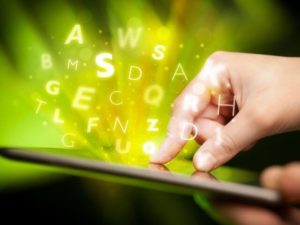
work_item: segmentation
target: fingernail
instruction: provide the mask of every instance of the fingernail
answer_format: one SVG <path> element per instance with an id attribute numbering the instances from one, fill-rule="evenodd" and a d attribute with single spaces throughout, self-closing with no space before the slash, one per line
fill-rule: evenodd
<path id="1" fill-rule="evenodd" d="M 216 161 L 215 159 L 210 153 L 206 152 L 200 152 L 196 159 L 196 165 L 197 169 L 201 170 L 202 171 L 208 172 L 213 169 Z"/>

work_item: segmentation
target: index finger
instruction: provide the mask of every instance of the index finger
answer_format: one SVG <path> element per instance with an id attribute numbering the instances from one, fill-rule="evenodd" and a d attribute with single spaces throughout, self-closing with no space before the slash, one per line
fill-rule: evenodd
<path id="1" fill-rule="evenodd" d="M 173 109 L 172 117 L 169 123 L 168 129 L 168 133 L 167 137 L 164 142 L 159 151 L 152 155 L 150 161 L 163 164 L 169 161 L 175 157 L 183 147 L 185 143 L 189 140 L 189 136 L 195 128 L 195 125 L 193 124 L 195 117 L 203 112 L 208 105 L 210 101 L 210 96 L 208 88 L 203 80 L 199 78 L 200 74 L 193 81 L 192 80 L 176 100 Z"/>

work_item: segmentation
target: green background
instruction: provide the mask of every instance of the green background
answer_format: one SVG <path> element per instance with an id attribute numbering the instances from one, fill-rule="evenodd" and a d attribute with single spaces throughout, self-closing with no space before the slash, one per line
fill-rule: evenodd
<path id="1" fill-rule="evenodd" d="M 170 80 L 179 61 L 182 64 L 190 81 L 196 75 L 209 55 L 218 50 L 249 52 L 295 56 L 300 55 L 299 31 L 300 25 L 296 10 L 300 9 L 295 1 L 253 1 L 249 0 L 159 1 L 99 1 L 4 1 L 0 0 L 0 145 L 4 147 L 11 146 L 61 147 L 60 136 L 67 131 L 77 132 L 82 140 L 88 140 L 80 147 L 93 153 L 95 157 L 111 160 L 119 155 L 109 151 L 99 151 L 98 147 L 104 145 L 113 146 L 116 137 L 112 133 L 99 137 L 113 121 L 110 117 L 121 115 L 134 121 L 132 130 L 125 136 L 137 146 L 150 138 L 158 145 L 164 137 L 170 111 L 170 104 L 188 82 L 184 80 Z M 119 185 L 92 179 L 63 176 L 57 171 L 50 172 L 46 169 L 36 166 L 13 163 L 0 158 L 0 188 L 1 210 L 15 222 L 19 218 L 9 216 L 12 212 L 22 215 L 25 221 L 36 223 L 38 215 L 46 218 L 49 224 L 64 222 L 94 224 L 205 224 L 214 223 L 203 209 L 197 206 L 192 197 Z M 258 172 L 269 165 L 280 164 L 299 159 L 299 131 L 265 139 L 258 143 L 251 151 L 240 154 L 227 165 Z M 102 106 L 100 114 L 94 107 L 89 114 L 99 114 L 107 119 L 107 124 L 95 135 L 88 135 L 84 132 L 87 115 L 76 112 L 70 106 L 71 97 L 78 86 L 99 84 L 99 93 L 95 101 Z M 127 25 L 151 28 L 135 50 L 121 50 L 117 44 L 116 31 L 118 27 Z M 106 81 L 100 81 L 95 74 L 94 58 L 96 54 L 104 51 L 112 52 L 116 59 L 117 72 L 113 79 Z M 145 89 L 153 83 L 161 85 L 166 93 L 159 107 L 147 106 L 140 97 Z M 105 102 L 104 96 L 117 87 L 124 91 L 124 98 L 128 99 L 128 104 L 119 109 L 113 108 Z M 80 23 L 83 29 L 84 45 L 80 46 L 74 44 L 67 46 L 63 43 L 75 23 Z M 145 128 L 141 122 L 148 117 L 159 117 L 161 128 L 156 137 L 144 132 Z M 128 66 L 133 64 L 141 65 L 144 75 L 142 82 L 130 84 L 127 80 Z M 57 98 L 47 95 L 44 89 L 45 83 L 53 78 L 62 81 L 61 93 Z M 165 59 L 158 63 L 151 59 L 151 52 L 154 45 L 164 43 L 168 48 Z M 77 71 L 66 71 L 66 60 L 71 57 L 78 57 L 89 65 Z M 61 107 L 67 121 L 62 127 L 51 123 L 54 107 Z M 125 163 L 132 163 L 140 157 L 147 158 L 138 147 L 127 156 L 121 156 Z M 51 54 L 54 67 L 50 70 L 42 70 L 40 58 L 43 53 Z M 49 107 L 39 115 L 35 114 L 36 98 L 43 98 L 49 102 Z M 181 157 L 189 158 L 196 146 L 192 143 Z M 74 127 L 74 121 L 78 122 L 78 127 Z"/>

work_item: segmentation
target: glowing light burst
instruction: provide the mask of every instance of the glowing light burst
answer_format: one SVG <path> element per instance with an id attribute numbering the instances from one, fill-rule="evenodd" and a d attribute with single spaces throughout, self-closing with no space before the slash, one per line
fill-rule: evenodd
<path id="1" fill-rule="evenodd" d="M 141 1 L 107 1 L 103 3 L 95 1 L 88 4 L 64 1 L 44 1 L 29 9 L 19 1 L 12 1 L 1 9 L 15 14 L 14 20 L 7 19 L 4 31 L 9 51 L 8 55 L 0 48 L 0 71 L 6 82 L 15 83 L 10 92 L 7 87 L 2 87 L 8 93 L 12 93 L 28 107 L 27 113 L 32 113 L 31 124 L 33 120 L 42 122 L 32 127 L 28 135 L 39 138 L 45 147 L 68 147 L 78 149 L 85 149 L 96 157 L 108 160 L 120 159 L 127 163 L 133 163 L 137 161 L 144 161 L 158 148 L 166 134 L 167 125 L 170 118 L 171 103 L 189 81 L 199 72 L 208 55 L 218 49 L 239 49 L 247 45 L 244 40 L 254 29 L 244 30 L 248 23 L 253 27 L 253 23 L 260 29 L 260 21 L 256 20 L 272 13 L 274 9 L 268 5 L 260 14 L 248 14 L 249 20 L 239 20 L 236 13 L 236 25 L 229 24 L 233 16 L 220 14 L 210 1 L 172 1 L 159 5 L 153 1 L 139 0 Z M 269 35 L 278 33 L 276 18 L 267 25 Z M 36 138 L 32 138 L 31 142 L 19 142 L 23 145 L 32 146 Z M 264 40 L 259 31 L 255 37 L 255 41 Z M 239 7 L 244 9 L 250 6 L 240 2 Z M 189 144 L 186 149 L 193 149 L 195 145 Z M 234 34 L 238 32 L 239 36 L 232 41 Z M 14 57 L 13 62 L 9 59 L 9 55 Z M 13 75 L 21 74 L 21 79 Z M 188 156 L 192 151 L 184 151 Z"/>

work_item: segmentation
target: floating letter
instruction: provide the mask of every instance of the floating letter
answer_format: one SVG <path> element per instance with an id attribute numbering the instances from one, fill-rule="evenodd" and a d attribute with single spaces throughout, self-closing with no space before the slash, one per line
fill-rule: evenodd
<path id="1" fill-rule="evenodd" d="M 67 66 L 69 71 L 70 67 L 74 67 L 75 72 L 78 68 L 78 65 L 79 61 L 77 60 L 71 61 L 73 60 L 69 59 L 68 62 Z"/>
<path id="2" fill-rule="evenodd" d="M 117 139 L 116 144 L 116 150 L 118 153 L 125 154 L 129 152 L 131 146 L 131 142 L 130 141 L 126 141 L 126 146 L 122 148 L 122 141 L 121 139 Z"/>
<path id="3" fill-rule="evenodd" d="M 185 95 L 184 100 L 184 104 L 183 109 L 187 111 L 191 109 L 193 112 L 197 112 L 198 111 L 197 107 L 198 101 L 198 97 L 194 95 L 187 95 L 189 94 Z"/>
<path id="4" fill-rule="evenodd" d="M 36 109 L 35 113 L 38 114 L 42 105 L 46 104 L 48 103 L 40 99 L 37 99 L 38 103 L 39 103 Z"/>
<path id="5" fill-rule="evenodd" d="M 161 101 L 164 94 L 164 92 L 161 86 L 157 85 L 150 85 L 145 91 L 144 95 L 144 99 L 147 104 L 158 106 Z"/>
<path id="6" fill-rule="evenodd" d="M 142 71 L 140 67 L 136 66 L 130 66 L 129 75 L 129 80 L 139 80 L 142 76 Z M 135 71 L 137 72 L 134 72 Z"/>
<path id="7" fill-rule="evenodd" d="M 96 56 L 96 62 L 97 66 L 104 68 L 104 70 L 102 71 L 98 70 L 96 75 L 102 78 L 106 78 L 111 77 L 114 73 L 115 70 L 113 65 L 110 63 L 106 61 L 108 60 L 112 60 L 112 54 L 110 53 L 101 53 Z"/>
<path id="8" fill-rule="evenodd" d="M 184 80 L 188 80 L 188 79 L 186 75 L 184 70 L 183 69 L 182 65 L 179 63 L 174 74 L 172 78 L 173 81 L 176 75 L 177 76 L 182 76 L 186 79 Z"/>
<path id="9" fill-rule="evenodd" d="M 128 126 L 129 119 L 128 121 L 127 119 L 125 126 L 123 126 L 119 118 L 117 116 L 114 123 L 113 131 L 115 131 L 118 123 L 123 133 L 126 133 Z"/>
<path id="10" fill-rule="evenodd" d="M 156 119 L 152 118 L 153 119 L 149 118 L 151 119 L 147 119 L 147 121 L 149 124 L 147 131 L 153 131 L 154 132 L 159 130 L 158 126 L 157 128 L 156 126 L 158 122 L 158 119 L 154 118 Z"/>
<path id="11" fill-rule="evenodd" d="M 143 149 L 144 153 L 152 155 L 150 154 L 153 154 L 156 150 L 156 148 L 155 143 L 151 142 L 145 142 L 143 145 Z"/>
<path id="12" fill-rule="evenodd" d="M 53 64 L 52 63 L 51 55 L 46 53 L 44 54 L 42 54 L 41 58 L 42 68 L 46 70 L 51 68 Z"/>
<path id="13" fill-rule="evenodd" d="M 72 139 L 75 137 L 75 134 L 71 133 L 67 133 L 65 134 L 64 134 L 61 140 L 63 145 L 66 147 L 71 148 L 73 148 L 75 144 L 75 141 Z M 72 136 L 73 138 L 71 138 Z"/>
<path id="14" fill-rule="evenodd" d="M 51 95 L 58 95 L 59 93 L 60 82 L 59 81 L 51 80 L 47 82 L 46 87 L 46 92 Z"/>
<path id="15" fill-rule="evenodd" d="M 235 95 L 233 98 L 233 103 L 231 104 L 227 104 L 221 103 L 221 101 L 222 95 L 219 95 L 218 98 L 218 110 L 217 112 L 219 116 L 220 114 L 220 108 L 223 107 L 231 107 L 232 109 L 232 116 L 236 115 L 235 114 L 235 110 L 236 106 L 234 105 L 236 104 Z"/>
<path id="16" fill-rule="evenodd" d="M 79 87 L 76 93 L 73 103 L 73 107 L 79 109 L 88 110 L 90 106 L 89 105 L 88 103 L 92 100 L 92 96 L 90 96 L 96 92 L 97 91 L 93 88 L 89 87 Z"/>
<path id="17" fill-rule="evenodd" d="M 87 133 L 90 133 L 93 127 L 97 127 L 98 125 L 97 121 L 98 122 L 99 121 L 99 117 L 92 117 L 88 119 L 88 124 Z"/>
<path id="18" fill-rule="evenodd" d="M 60 118 L 60 109 L 58 108 L 56 108 L 54 112 L 54 118 L 53 119 L 54 123 L 56 123 L 63 124 L 64 122 L 64 120 Z"/>
<path id="19" fill-rule="evenodd" d="M 182 123 L 181 138 L 183 140 L 191 140 L 195 139 L 195 138 L 198 134 L 198 130 L 196 126 L 192 123 L 188 122 L 184 122 Z M 192 129 L 194 129 L 194 135 L 191 137 L 188 136 L 192 133 Z"/>
<path id="20" fill-rule="evenodd" d="M 164 53 L 166 49 L 167 48 L 163 45 L 156 45 L 154 48 L 154 53 L 152 55 L 153 59 L 158 60 L 159 60 L 163 59 L 165 54 Z"/>
<path id="21" fill-rule="evenodd" d="M 129 41 L 129 43 L 131 48 L 134 48 L 137 44 L 139 40 L 143 30 L 144 29 L 140 28 L 136 29 L 136 30 L 132 28 L 128 28 L 126 32 L 126 34 L 124 34 L 124 29 L 122 28 L 118 28 L 118 32 L 119 44 L 121 48 L 125 48 L 128 44 Z"/>
<path id="22" fill-rule="evenodd" d="M 80 44 L 83 44 L 83 39 L 81 29 L 81 25 L 79 24 L 75 24 L 71 32 L 65 42 L 66 45 L 70 43 L 72 41 L 76 41 Z"/>
<path id="23" fill-rule="evenodd" d="M 117 94 L 121 94 L 121 91 L 113 91 L 110 95 L 109 99 L 111 103 L 111 104 L 116 105 L 120 105 L 124 103 L 122 101 L 120 96 L 120 100 L 118 101 L 112 96 L 115 96 Z"/>

